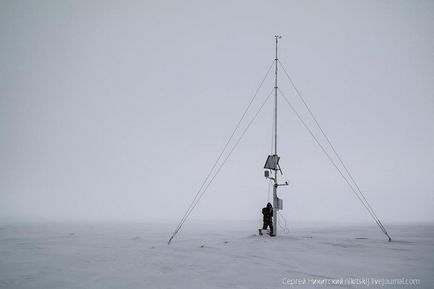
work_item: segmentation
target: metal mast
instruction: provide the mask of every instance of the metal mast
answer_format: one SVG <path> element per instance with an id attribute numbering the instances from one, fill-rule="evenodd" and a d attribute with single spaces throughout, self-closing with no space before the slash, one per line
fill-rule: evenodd
<path id="1" fill-rule="evenodd" d="M 275 37 L 276 44 L 275 45 L 275 88 L 274 86 L 275 92 L 275 109 L 274 116 L 275 116 L 274 123 L 275 121 L 274 128 L 274 154 L 277 155 L 277 99 L 278 79 L 277 77 L 278 73 L 278 39 L 280 39 L 282 37 L 277 35 Z"/>
<path id="2" fill-rule="evenodd" d="M 278 156 L 277 155 L 277 119 L 278 121 L 277 114 L 277 108 L 278 102 L 277 104 L 278 81 L 278 40 L 282 37 L 278 35 L 275 35 L 275 88 L 274 86 L 275 92 L 275 103 L 274 110 L 275 108 L 274 115 L 274 155 Z M 278 185 L 277 172 L 277 168 L 274 172 L 274 176 L 273 197 L 273 224 L 274 234 L 277 235 L 278 217 L 278 202 L 277 191 Z"/>

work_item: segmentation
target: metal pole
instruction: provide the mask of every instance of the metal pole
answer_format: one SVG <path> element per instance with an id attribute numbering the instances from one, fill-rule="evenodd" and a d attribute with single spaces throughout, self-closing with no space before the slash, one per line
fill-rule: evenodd
<path id="1" fill-rule="evenodd" d="M 275 183 L 273 187 L 273 234 L 276 235 L 277 235 L 277 212 L 278 214 L 277 205 L 277 183 Z"/>
<path id="2" fill-rule="evenodd" d="M 275 141 L 274 139 L 275 149 L 275 155 L 277 155 L 277 91 L 278 85 L 277 81 L 278 61 L 278 40 L 280 36 L 275 35 L 276 43 L 276 45 L 275 50 L 276 48 L 275 54 L 276 52 L 275 59 L 275 88 L 274 86 L 275 92 L 275 115 L 274 113 L 275 118 L 274 120 L 275 122 L 274 131 Z"/>
<path id="3" fill-rule="evenodd" d="M 275 46 L 275 53 L 276 51 L 275 58 L 275 85 L 274 90 L 275 88 L 275 110 L 274 117 L 275 115 L 274 121 L 275 125 L 274 126 L 274 143 L 275 145 L 274 150 L 274 154 L 277 155 L 277 100 L 277 94 L 278 84 L 277 80 L 278 66 L 278 41 L 281 37 L 282 36 L 275 35 L 275 41 L 276 39 Z M 277 193 L 278 184 L 277 175 L 277 170 L 276 168 L 274 177 L 273 196 L 273 225 L 274 235 L 277 235 L 278 216 L 277 201 L 278 200 Z"/>

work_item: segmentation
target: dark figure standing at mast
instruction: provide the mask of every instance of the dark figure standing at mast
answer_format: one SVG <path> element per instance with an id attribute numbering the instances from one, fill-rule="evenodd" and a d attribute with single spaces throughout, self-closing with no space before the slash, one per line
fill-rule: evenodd
<path id="1" fill-rule="evenodd" d="M 264 230 L 268 228 L 266 227 L 270 227 L 270 236 L 274 236 L 273 219 L 273 208 L 270 202 L 269 204 L 268 202 L 267 206 L 262 209 L 263 219 L 263 225 L 262 229 Z"/>

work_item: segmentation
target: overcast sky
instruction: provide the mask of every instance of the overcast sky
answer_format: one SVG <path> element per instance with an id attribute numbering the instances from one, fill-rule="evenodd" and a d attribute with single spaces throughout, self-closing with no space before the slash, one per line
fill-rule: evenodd
<path id="1" fill-rule="evenodd" d="M 434 1 L 56 1 L 10 1 L 0 0 L 0 218 L 4 220 L 140 220 L 179 219 L 188 206 L 274 58 L 274 34 L 283 35 L 279 47 L 280 58 L 380 218 L 385 222 L 433 222 L 434 215 Z M 291 224 L 306 221 L 370 222 L 369 216 L 286 104 L 279 99 L 279 153 L 284 177 L 292 183 L 278 192 L 284 200 L 284 215 Z M 192 215 L 192 219 L 261 220 L 260 210 L 268 200 L 268 186 L 263 174 L 263 165 L 271 148 L 272 102 L 268 102 Z M 280 74 L 279 85 L 303 115 L 307 117 L 284 75 Z M 272 74 L 266 80 L 252 109 L 253 113 L 275 85 Z"/>

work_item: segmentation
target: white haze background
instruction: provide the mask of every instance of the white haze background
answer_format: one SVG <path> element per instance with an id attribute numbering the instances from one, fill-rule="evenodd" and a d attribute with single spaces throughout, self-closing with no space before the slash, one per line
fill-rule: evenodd
<path id="1" fill-rule="evenodd" d="M 183 214 L 274 58 L 274 34 L 282 35 L 279 56 L 326 131 L 357 179 L 380 218 L 386 222 L 432 222 L 434 218 L 434 9 L 434 1 L 2 1 L 0 6 L 0 219 L 5 220 L 177 220 Z M 280 100 L 279 117 L 279 150 L 283 172 L 292 185 L 279 193 L 285 202 L 284 214 L 290 222 L 320 221 L 369 222 L 369 216 L 286 105 Z M 192 215 L 193 219 L 257 220 L 267 199 L 267 186 L 262 169 L 266 156 L 270 152 L 272 109 L 270 101 Z M 281 72 L 279 80 L 281 88 L 295 101 L 295 95 Z M 262 100 L 274 86 L 272 76 L 266 82 L 259 96 Z"/>

